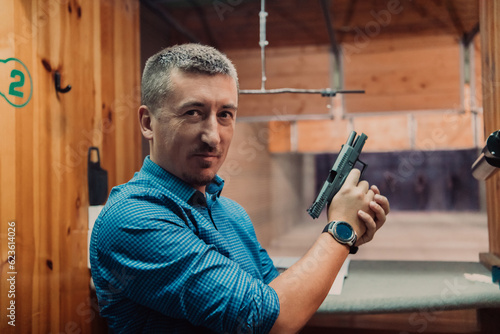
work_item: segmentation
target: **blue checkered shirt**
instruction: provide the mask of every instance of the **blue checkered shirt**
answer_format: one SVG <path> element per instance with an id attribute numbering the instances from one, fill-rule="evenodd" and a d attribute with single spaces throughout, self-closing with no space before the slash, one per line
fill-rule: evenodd
<path id="1" fill-rule="evenodd" d="M 279 315 L 279 300 L 275 291 L 267 285 L 279 275 L 267 253 L 259 244 L 249 217 L 242 207 L 230 199 L 220 196 L 224 182 L 218 175 L 206 189 L 206 196 L 158 166 L 147 157 L 141 170 L 127 183 L 113 188 L 106 204 L 95 223 L 90 241 L 90 256 L 92 275 L 100 305 L 101 315 L 107 319 L 110 327 L 118 333 L 268 333 Z"/>

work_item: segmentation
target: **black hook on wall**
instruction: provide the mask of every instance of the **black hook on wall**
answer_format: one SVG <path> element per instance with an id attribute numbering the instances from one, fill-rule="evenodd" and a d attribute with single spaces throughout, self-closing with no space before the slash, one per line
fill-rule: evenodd
<path id="1" fill-rule="evenodd" d="M 72 88 L 71 85 L 66 86 L 65 88 L 61 88 L 61 82 L 60 73 L 57 71 L 56 70 L 54 74 L 55 86 L 56 92 L 65 93 L 69 92 L 71 89 Z"/>

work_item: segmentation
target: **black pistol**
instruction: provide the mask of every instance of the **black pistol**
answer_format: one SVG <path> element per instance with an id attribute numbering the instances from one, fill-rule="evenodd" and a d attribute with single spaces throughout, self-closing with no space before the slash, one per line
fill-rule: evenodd
<path id="1" fill-rule="evenodd" d="M 356 138 L 357 133 L 352 131 L 346 143 L 342 147 L 340 152 L 334 164 L 330 170 L 327 179 L 322 188 L 315 201 L 307 211 L 311 217 L 315 219 L 318 218 L 321 212 L 327 203 L 330 203 L 335 194 L 339 191 L 348 175 L 358 160 L 363 166 L 361 173 L 365 170 L 366 164 L 359 160 L 359 156 L 365 143 L 367 136 L 363 133 Z"/>

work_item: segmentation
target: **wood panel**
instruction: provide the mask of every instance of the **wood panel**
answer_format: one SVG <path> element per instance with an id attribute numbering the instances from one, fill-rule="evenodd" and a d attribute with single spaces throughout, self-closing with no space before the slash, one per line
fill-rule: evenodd
<path id="1" fill-rule="evenodd" d="M 359 133 L 364 132 L 368 137 L 365 145 L 363 151 L 381 152 L 388 151 L 401 151 L 411 149 L 410 130 L 409 115 L 400 115 L 396 114 L 394 115 L 382 116 L 362 117 L 354 119 L 354 127 Z"/>
<path id="2" fill-rule="evenodd" d="M 473 105 L 480 108 L 483 106 L 482 101 L 482 69 L 481 43 L 481 38 L 480 34 L 475 37 L 472 46 L 474 49 L 474 60 L 473 64 L 474 68 L 474 78 L 470 78 L 474 81 L 474 90 L 471 95 L 471 99 L 473 99 Z"/>
<path id="3" fill-rule="evenodd" d="M 140 142 L 135 113 L 138 105 L 139 59 L 138 1 L 104 0 L 100 2 L 71 0 L 52 2 L 41 0 L 9 1 L 2 5 L 0 35 L 11 37 L 0 41 L 0 58 L 14 57 L 22 60 L 30 71 L 33 82 L 33 97 L 25 107 L 16 109 L 0 101 L 2 115 L 0 180 L 1 192 L 0 200 L 2 263 L 7 260 L 7 222 L 16 222 L 16 327 L 11 327 L 6 320 L 5 311 L 12 298 L 8 298 L 6 280 L 8 268 L 2 264 L 1 333 L 15 333 L 89 333 L 96 310 L 95 301 L 90 299 L 89 274 L 87 267 L 88 198 L 87 179 L 87 151 L 90 146 L 101 147 L 102 167 L 109 171 L 109 187 L 127 181 L 140 166 Z M 62 86 L 72 85 L 71 91 L 65 94 L 55 92 L 53 75 L 57 69 L 61 74 Z M 113 106 L 108 123 L 102 116 L 102 105 Z M 102 50 L 102 44 L 110 47 Z"/>
<path id="4" fill-rule="evenodd" d="M 496 1 L 490 1 L 480 0 L 480 24 L 481 38 L 482 60 L 482 82 L 485 138 L 494 131 L 500 129 L 500 92 L 498 84 L 500 80 L 500 4 Z M 496 173 L 493 177 L 486 181 L 486 190 L 488 219 L 489 239 L 489 251 L 500 257 L 500 174 Z"/>
<path id="5" fill-rule="evenodd" d="M 120 0 L 101 0 L 100 24 L 101 40 L 101 69 L 102 105 L 103 151 L 108 154 L 103 157 L 103 163 L 110 166 L 110 183 L 117 184 L 125 182 L 140 168 L 141 162 L 137 160 L 139 156 L 135 143 L 140 143 L 141 135 L 138 127 L 136 110 L 140 104 L 140 49 L 139 32 L 140 28 L 139 17 L 139 2 L 135 0 L 124 1 Z M 121 141 L 125 140 L 133 142 L 134 146 L 130 147 Z M 134 164 L 123 164 L 122 161 L 134 161 Z M 135 38 L 130 40 L 131 35 Z"/>
<path id="6" fill-rule="evenodd" d="M 333 120 L 335 121 L 327 120 L 320 121 L 310 120 L 306 120 L 297 122 L 298 140 L 297 150 L 300 152 L 338 152 L 342 144 L 344 144 L 350 132 L 350 127 L 347 120 Z"/>
<path id="7" fill-rule="evenodd" d="M 443 113 L 427 114 L 419 114 L 415 115 L 415 149 L 420 150 L 440 150 L 472 148 L 474 147 L 473 129 L 471 116 L 471 112 L 460 113 L 448 112 Z"/>
<path id="8" fill-rule="evenodd" d="M 427 37 L 417 37 L 409 37 L 405 40 L 368 38 L 362 43 L 347 44 L 343 46 L 343 52 L 345 72 L 345 89 L 364 89 L 366 93 L 360 96 L 345 96 L 346 112 L 398 111 L 409 110 L 450 109 L 461 109 L 460 86 L 460 61 L 458 41 L 449 36 Z"/>
<path id="9" fill-rule="evenodd" d="M 269 138 L 269 146 L 268 148 L 271 153 L 277 153 L 290 152 L 292 148 L 291 147 L 291 126 L 290 122 L 271 121 L 269 124 L 269 131 L 270 129 Z"/>

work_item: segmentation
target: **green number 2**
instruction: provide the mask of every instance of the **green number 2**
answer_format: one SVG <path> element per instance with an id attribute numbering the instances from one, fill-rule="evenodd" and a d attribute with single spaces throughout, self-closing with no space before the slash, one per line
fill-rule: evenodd
<path id="1" fill-rule="evenodd" d="M 15 90 L 24 86 L 25 78 L 24 73 L 18 70 L 15 69 L 11 71 L 11 76 L 9 77 L 14 78 L 18 77 L 19 79 L 18 80 L 11 83 L 9 87 L 9 93 L 10 95 L 22 98 L 24 96 L 23 92 L 17 90 Z"/>

